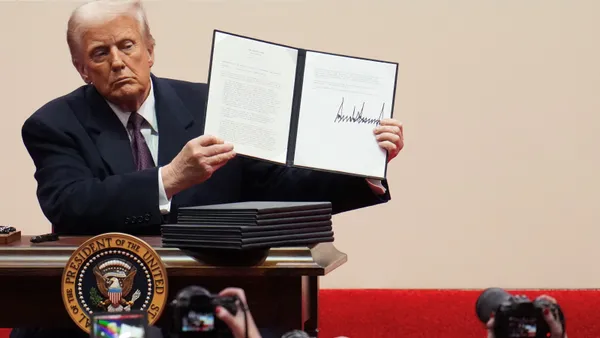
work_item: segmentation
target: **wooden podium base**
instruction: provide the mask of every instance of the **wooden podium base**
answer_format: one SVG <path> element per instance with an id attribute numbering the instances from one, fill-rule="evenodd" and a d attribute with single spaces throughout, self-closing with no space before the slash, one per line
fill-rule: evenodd
<path id="1" fill-rule="evenodd" d="M 335 248 L 332 243 L 324 243 L 311 247 L 272 248 L 264 261 L 253 266 L 243 267 L 210 265 L 175 248 L 162 248 L 160 237 L 139 237 L 157 250 L 167 269 L 169 301 L 173 299 L 179 290 L 191 285 L 202 286 L 214 294 L 227 287 L 238 287 L 244 289 L 247 296 L 249 309 L 259 327 L 276 329 L 285 332 L 298 329 L 306 331 L 311 337 L 318 337 L 318 308 L 319 276 L 324 276 L 346 262 L 347 256 Z M 0 297 L 11 308 L 0 316 L 0 327 L 44 327 L 49 328 L 70 327 L 74 325 L 65 308 L 61 296 L 61 275 L 70 256 L 88 237 L 61 237 L 58 241 L 35 244 L 29 242 L 29 235 L 0 247 Z M 168 311 L 164 311 L 156 326 L 169 327 L 171 320 Z"/>

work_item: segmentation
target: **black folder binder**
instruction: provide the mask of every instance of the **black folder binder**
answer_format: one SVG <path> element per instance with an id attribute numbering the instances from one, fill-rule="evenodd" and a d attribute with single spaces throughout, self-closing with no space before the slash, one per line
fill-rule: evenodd
<path id="1" fill-rule="evenodd" d="M 320 221 L 301 223 L 292 223 L 260 226 L 252 225 L 203 225 L 181 224 L 168 224 L 162 225 L 161 229 L 163 236 L 168 237 L 173 235 L 212 234 L 237 234 L 245 236 L 260 236 L 257 234 L 266 234 L 277 231 L 307 232 L 316 231 L 325 227 L 331 227 L 332 223 L 330 219 L 324 221 Z"/>
<path id="2" fill-rule="evenodd" d="M 284 201 L 248 201 L 246 202 L 229 203 L 187 207 L 183 207 L 178 210 L 178 215 L 202 215 L 219 216 L 224 214 L 231 215 L 254 215 L 258 218 L 297 216 L 303 216 L 316 211 L 321 212 L 329 211 L 331 214 L 332 206 L 331 202 L 322 201 L 316 202 Z"/>
<path id="3" fill-rule="evenodd" d="M 295 223 L 296 224 L 301 224 L 309 222 L 322 221 L 327 221 L 331 219 L 332 215 L 328 214 L 326 215 L 317 215 L 297 217 L 262 219 L 254 220 L 250 218 L 220 217 L 203 218 L 201 217 L 178 217 L 178 224 L 199 225 L 220 225 L 225 226 L 229 225 L 234 226 L 253 225 L 257 226 L 278 225 Z"/>
<path id="4" fill-rule="evenodd" d="M 220 204 L 180 208 L 177 217 L 177 224 L 165 224 L 161 226 L 162 244 L 166 247 L 173 247 L 193 249 L 228 249 L 238 250 L 268 248 L 275 246 L 289 246 L 308 245 L 334 241 L 334 233 L 332 227 L 331 202 L 289 202 L 267 201 L 251 201 L 245 202 Z"/>
<path id="5" fill-rule="evenodd" d="M 293 247 L 300 246 L 315 245 L 320 243 L 333 242 L 335 238 L 332 236 L 327 236 L 323 237 L 318 237 L 303 239 L 276 240 L 253 243 L 243 243 L 235 242 L 237 243 L 202 242 L 192 241 L 186 242 L 174 240 L 172 241 L 163 239 L 163 247 L 172 247 L 184 249 L 215 249 L 238 250 L 261 249 L 277 247 Z"/>
<path id="6" fill-rule="evenodd" d="M 334 233 L 331 231 L 322 231 L 318 232 L 305 234 L 299 234 L 279 235 L 262 237 L 246 238 L 212 238 L 206 239 L 184 238 L 172 239 L 164 238 L 162 242 L 174 242 L 196 244 L 252 244 L 268 242 L 280 242 L 299 239 L 304 240 L 309 240 L 315 238 L 326 238 L 333 237 Z"/>
<path id="7" fill-rule="evenodd" d="M 182 231 L 167 231 L 163 230 L 162 233 L 164 239 L 172 240 L 179 239 L 203 240 L 218 239 L 237 239 L 260 238 L 281 236 L 305 234 L 311 234 L 332 231 L 332 225 L 327 226 L 321 226 L 310 228 L 290 229 L 244 232 L 240 231 L 221 231 L 215 230 L 190 232 Z"/>
<path id="8" fill-rule="evenodd" d="M 321 208 L 319 209 L 315 209 L 292 211 L 286 212 L 286 211 L 270 213 L 261 213 L 241 211 L 232 210 L 226 214 L 227 217 L 235 219 L 250 219 L 263 220 L 277 218 L 302 217 L 320 215 L 332 215 L 332 208 Z M 183 219 L 202 218 L 206 219 L 223 218 L 225 214 L 221 211 L 204 211 L 197 212 L 194 210 L 183 210 L 183 212 L 179 213 L 178 217 Z"/>

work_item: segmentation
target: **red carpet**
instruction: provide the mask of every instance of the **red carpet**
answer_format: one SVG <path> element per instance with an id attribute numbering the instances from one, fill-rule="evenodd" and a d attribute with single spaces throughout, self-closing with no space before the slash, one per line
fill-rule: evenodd
<path id="1" fill-rule="evenodd" d="M 387 337 L 410 338 L 486 338 L 485 330 L 475 316 L 474 304 L 481 291 L 441 290 L 322 290 L 320 298 L 320 338 L 331 338 L 343 335 L 353 338 L 372 338 Z M 521 292 L 532 298 L 544 293 L 551 295 L 559 301 L 567 319 L 567 331 L 570 338 L 600 338 L 600 290 L 561 290 L 559 291 L 531 291 Z M 8 337 L 8 330 L 0 330 L 0 338 Z"/>
<path id="2" fill-rule="evenodd" d="M 342 335 L 352 338 L 372 338 L 387 337 L 410 338 L 486 338 L 486 333 L 475 314 L 475 302 L 481 291 L 440 290 L 322 290 L 320 296 L 320 314 L 321 338 L 331 338 Z M 567 332 L 570 338 L 600 338 L 600 290 L 570 291 L 534 291 L 518 292 L 533 298 L 545 293 L 557 299 L 563 309 L 566 318 Z"/>

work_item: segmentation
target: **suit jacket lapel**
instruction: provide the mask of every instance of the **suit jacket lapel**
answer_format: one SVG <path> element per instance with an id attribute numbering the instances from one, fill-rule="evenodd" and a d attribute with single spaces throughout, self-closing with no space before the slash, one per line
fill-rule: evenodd
<path id="1" fill-rule="evenodd" d="M 159 141 L 158 164 L 160 166 L 167 164 L 179 153 L 184 146 L 195 135 L 190 135 L 187 128 L 193 124 L 193 118 L 186 107 L 177 95 L 175 91 L 167 82 L 152 75 L 155 95 L 155 104 L 158 126 Z"/>
<path id="2" fill-rule="evenodd" d="M 95 142 L 101 156 L 114 174 L 122 174 L 131 172 L 136 170 L 133 158 L 130 141 L 127 132 L 111 108 L 93 86 L 88 86 L 85 91 L 86 99 L 88 104 L 73 110 L 80 112 L 83 111 L 87 112 L 87 120 L 82 122 L 86 126 L 93 141 Z"/>
<path id="3" fill-rule="evenodd" d="M 132 172 L 136 170 L 133 158 L 130 141 L 127 132 L 113 111 L 96 89 L 90 85 L 85 88 L 86 105 L 82 102 L 73 102 L 73 110 L 77 112 L 82 123 L 86 128 L 104 160 L 114 174 L 120 174 Z M 193 118 L 174 90 L 167 82 L 152 75 L 155 99 L 155 108 L 157 116 L 159 139 L 158 166 L 168 164 L 179 152 L 187 142 L 195 136 L 190 134 L 187 130 L 193 123 Z"/>

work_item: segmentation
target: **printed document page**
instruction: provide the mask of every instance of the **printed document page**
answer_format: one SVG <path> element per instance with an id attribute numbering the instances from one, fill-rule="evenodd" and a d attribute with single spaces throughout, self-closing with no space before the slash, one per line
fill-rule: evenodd
<path id="1" fill-rule="evenodd" d="M 205 134 L 220 137 L 227 143 L 233 144 L 236 153 L 281 163 L 286 161 L 297 59 L 297 50 L 290 48 L 216 31 L 210 73 L 210 83 L 206 115 Z"/>
<path id="2" fill-rule="evenodd" d="M 299 116 L 294 164 L 300 166 L 318 168 L 365 176 L 383 178 L 386 166 L 386 153 L 378 144 L 373 131 L 381 119 L 391 117 L 397 70 L 397 64 L 381 62 L 315 52 L 307 52 Z"/>

